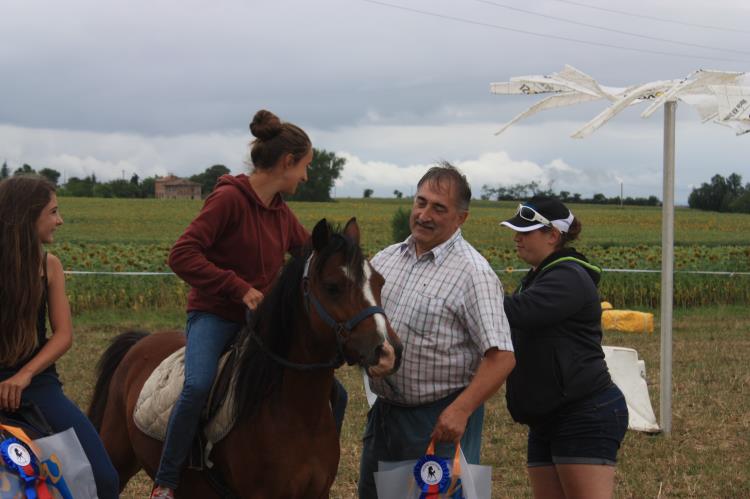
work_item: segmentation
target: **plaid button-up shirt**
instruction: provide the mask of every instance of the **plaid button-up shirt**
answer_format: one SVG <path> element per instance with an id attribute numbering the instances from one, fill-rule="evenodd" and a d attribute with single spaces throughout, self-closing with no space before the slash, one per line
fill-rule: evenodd
<path id="1" fill-rule="evenodd" d="M 406 405 L 417 405 L 433 402 L 464 388 L 469 384 L 485 352 L 493 347 L 507 351 L 513 351 L 509 325 L 504 311 L 502 285 L 487 261 L 463 238 L 459 228 L 451 238 L 417 258 L 412 238 L 384 249 L 372 258 L 371 265 L 386 278 L 382 293 L 382 304 L 394 329 L 404 345 L 403 357 L 400 369 L 386 380 L 372 378 L 369 385 L 375 393 L 394 403 Z"/>

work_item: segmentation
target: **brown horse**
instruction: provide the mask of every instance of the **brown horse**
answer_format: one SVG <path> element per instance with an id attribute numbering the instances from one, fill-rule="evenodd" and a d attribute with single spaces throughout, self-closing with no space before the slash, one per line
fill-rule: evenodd
<path id="1" fill-rule="evenodd" d="M 213 448 L 211 459 L 226 490 L 210 485 L 211 478 L 204 472 L 184 469 L 176 495 L 182 498 L 226 497 L 230 493 L 245 498 L 327 498 L 338 467 L 340 448 L 330 402 L 334 378 L 334 369 L 344 363 L 356 363 L 382 374 L 389 374 L 399 368 L 402 346 L 380 307 L 380 292 L 384 280 L 363 257 L 359 244 L 359 229 L 355 219 L 350 219 L 342 233 L 335 233 L 324 219 L 315 226 L 312 238 L 312 251 L 303 258 L 294 258 L 286 265 L 273 288 L 255 313 L 252 327 L 243 328 L 238 341 L 243 342 L 235 373 L 236 423 L 230 433 Z M 121 487 L 142 467 L 153 478 L 158 467 L 162 443 L 142 433 L 133 422 L 134 407 L 144 382 L 163 359 L 185 344 L 184 334 L 175 331 L 158 334 L 124 333 L 117 337 L 103 355 L 98 367 L 99 376 L 89 413 L 119 474 Z"/>

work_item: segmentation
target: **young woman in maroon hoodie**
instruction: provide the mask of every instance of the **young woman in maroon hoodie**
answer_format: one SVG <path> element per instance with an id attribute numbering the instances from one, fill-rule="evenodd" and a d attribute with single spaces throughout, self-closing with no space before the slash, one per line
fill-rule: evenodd
<path id="1" fill-rule="evenodd" d="M 219 357 L 244 324 L 246 308 L 254 310 L 262 300 L 284 262 L 285 254 L 302 247 L 309 238 L 309 234 L 282 199 L 281 194 L 294 194 L 300 182 L 307 181 L 307 169 L 311 162 L 313 153 L 310 139 L 302 129 L 290 123 L 283 122 L 271 112 L 263 110 L 256 112 L 250 127 L 254 139 L 251 149 L 252 171 L 250 175 L 222 176 L 201 210 L 172 248 L 168 262 L 174 272 L 192 287 L 188 296 L 184 387 L 170 417 L 159 468 L 151 498 L 172 498 L 179 482 L 179 475 L 193 441 L 199 418 L 215 376 Z"/>

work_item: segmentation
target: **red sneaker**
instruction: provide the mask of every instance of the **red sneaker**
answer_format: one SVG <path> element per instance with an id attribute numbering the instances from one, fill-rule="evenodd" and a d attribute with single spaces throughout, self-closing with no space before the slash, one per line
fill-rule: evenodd
<path id="1" fill-rule="evenodd" d="M 155 485 L 151 493 L 150 499 L 174 499 L 174 493 L 173 489 L 172 489 L 158 485 Z"/>

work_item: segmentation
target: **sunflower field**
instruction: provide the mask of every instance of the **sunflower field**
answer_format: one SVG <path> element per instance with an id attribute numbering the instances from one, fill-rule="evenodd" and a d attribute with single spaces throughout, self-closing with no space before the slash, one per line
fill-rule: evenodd
<path id="1" fill-rule="evenodd" d="M 69 198 L 60 198 L 60 207 L 65 223 L 56 234 L 56 242 L 48 249 L 59 256 L 69 274 L 67 278 L 68 293 L 74 312 L 106 307 L 135 309 L 184 306 L 188 287 L 170 272 L 166 262 L 170 247 L 201 208 L 201 201 L 182 200 Z M 583 225 L 582 236 L 575 246 L 593 262 L 605 269 L 600 286 L 601 297 L 619 308 L 658 308 L 660 294 L 661 238 L 661 209 L 651 207 L 625 207 L 572 204 L 571 208 Z M 750 215 L 713 213 L 677 208 L 675 215 L 675 306 L 682 307 L 721 304 L 741 304 L 750 302 Z M 310 229 L 323 217 L 335 224 L 342 224 L 352 217 L 357 217 L 361 229 L 363 250 L 370 256 L 393 242 L 390 221 L 399 207 L 409 208 L 410 200 L 382 199 L 342 199 L 328 203 L 289 203 L 306 228 Z M 517 203 L 479 201 L 472 204 L 470 215 L 463 228 L 464 236 L 491 263 L 509 293 L 515 288 L 527 265 L 516 257 L 511 231 L 499 225 L 499 221 L 513 215 Z"/>

